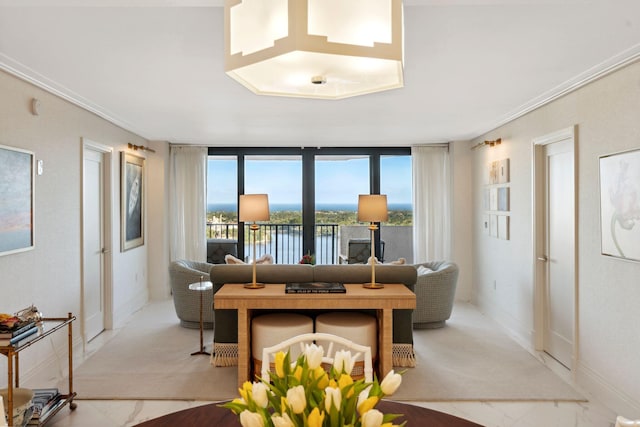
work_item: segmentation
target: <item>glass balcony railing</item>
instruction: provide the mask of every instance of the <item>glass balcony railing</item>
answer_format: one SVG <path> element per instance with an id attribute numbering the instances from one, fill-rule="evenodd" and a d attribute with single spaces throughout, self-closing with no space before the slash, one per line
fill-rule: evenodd
<path id="1" fill-rule="evenodd" d="M 302 224 L 283 224 L 261 223 L 256 233 L 256 259 L 268 253 L 273 257 L 275 264 L 297 264 L 303 256 L 303 243 Z M 347 255 L 347 240 L 354 238 L 369 238 L 369 231 L 366 226 L 357 225 L 343 226 L 336 224 L 316 224 L 315 229 L 315 251 L 316 264 L 336 264 L 340 262 L 340 255 Z M 385 257 L 388 261 L 402 257 L 406 258 L 407 262 L 412 262 L 411 254 L 412 250 L 411 226 L 382 226 L 382 238 L 385 242 Z M 207 227 L 207 238 L 227 239 L 238 240 L 238 223 L 214 223 L 208 222 Z M 249 225 L 245 225 L 244 236 L 245 260 L 253 260 L 253 235 L 249 228 Z"/>

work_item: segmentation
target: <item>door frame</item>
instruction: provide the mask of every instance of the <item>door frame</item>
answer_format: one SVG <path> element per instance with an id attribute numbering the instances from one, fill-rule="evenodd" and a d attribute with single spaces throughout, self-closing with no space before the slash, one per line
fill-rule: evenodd
<path id="1" fill-rule="evenodd" d="M 103 186 L 103 225 L 104 231 L 103 274 L 104 322 L 105 329 L 113 329 L 113 289 L 112 285 L 113 269 L 113 220 L 112 209 L 114 197 L 113 192 L 113 148 L 83 137 L 82 139 L 81 174 L 82 184 L 80 189 L 81 193 L 81 258 L 80 262 L 81 268 L 81 294 L 80 298 L 81 334 L 84 346 L 86 343 L 84 303 L 84 250 L 84 172 L 85 152 L 89 150 L 98 152 L 103 154 L 104 167 Z"/>
<path id="2" fill-rule="evenodd" d="M 565 141 L 571 142 L 573 152 L 574 190 L 574 267 L 574 316 L 572 361 L 571 376 L 575 379 L 579 347 L 579 331 L 578 254 L 578 164 L 576 156 L 577 152 L 577 124 L 533 139 L 532 144 L 532 217 L 533 255 L 532 260 L 534 291 L 534 347 L 536 351 L 543 352 L 545 333 L 544 324 L 545 308 L 545 288 L 546 282 L 545 263 L 539 259 L 546 254 L 545 224 L 546 220 L 545 197 L 546 173 L 541 172 L 546 160 L 544 154 L 544 147 L 550 144 Z M 548 357 L 544 359 L 555 365 L 566 372 L 566 368 L 552 358 Z"/>

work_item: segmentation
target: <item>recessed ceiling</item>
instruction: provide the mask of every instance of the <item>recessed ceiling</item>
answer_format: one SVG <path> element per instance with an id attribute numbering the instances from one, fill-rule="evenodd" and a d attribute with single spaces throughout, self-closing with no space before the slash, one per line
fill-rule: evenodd
<path id="1" fill-rule="evenodd" d="M 223 73 L 223 0 L 90 0 L 0 0 L 0 68 L 45 88 L 145 138 L 176 143 L 224 146 L 402 146 L 471 139 L 523 114 L 601 74 L 640 57 L 640 1 L 521 0 L 511 1 L 405 0 L 405 45 L 404 88 L 340 100 L 298 99 L 255 95 Z"/>

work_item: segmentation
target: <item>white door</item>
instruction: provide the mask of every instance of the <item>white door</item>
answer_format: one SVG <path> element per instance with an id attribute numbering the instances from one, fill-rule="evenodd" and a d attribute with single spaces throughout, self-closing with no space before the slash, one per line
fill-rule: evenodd
<path id="1" fill-rule="evenodd" d="M 542 349 L 567 368 L 572 369 L 572 362 L 574 355 L 574 346 L 576 307 L 575 254 L 575 185 L 574 162 L 574 142 L 572 138 L 546 144 L 542 148 L 540 159 L 544 181 L 542 204 L 539 215 L 544 215 L 543 224 L 537 231 L 543 233 L 536 260 L 541 264 L 541 279 L 539 283 L 542 293 Z"/>
<path id="2" fill-rule="evenodd" d="M 105 327 L 104 270 L 103 257 L 105 250 L 103 213 L 104 209 L 104 153 L 90 149 L 84 149 L 83 201 L 83 313 L 85 342 L 87 342 L 102 332 Z"/>

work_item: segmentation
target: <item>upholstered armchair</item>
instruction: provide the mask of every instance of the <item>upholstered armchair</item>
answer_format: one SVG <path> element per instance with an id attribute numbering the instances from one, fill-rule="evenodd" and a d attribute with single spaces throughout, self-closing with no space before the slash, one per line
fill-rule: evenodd
<path id="1" fill-rule="evenodd" d="M 174 305 L 177 316 L 180 320 L 180 325 L 187 328 L 198 329 L 200 318 L 200 291 L 193 291 L 188 288 L 189 284 L 200 282 L 202 276 L 202 281 L 210 281 L 210 270 L 213 264 L 202 262 L 183 260 L 178 260 L 171 263 L 170 268 L 170 281 Z M 213 329 L 214 324 L 213 301 L 213 290 L 208 290 L 203 292 L 203 329 Z"/>
<path id="2" fill-rule="evenodd" d="M 414 329 L 432 329 L 444 327 L 452 312 L 459 271 L 458 267 L 455 263 L 447 261 L 434 261 L 432 262 L 426 262 L 415 265 L 418 274 L 415 287 L 416 301 L 416 308 L 413 313 L 412 321 Z"/>

